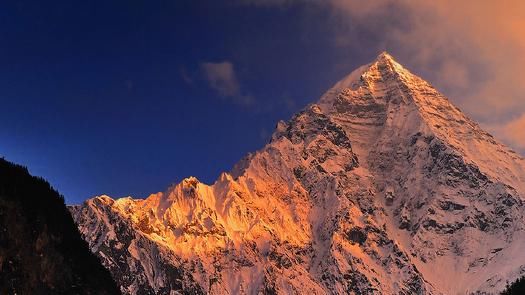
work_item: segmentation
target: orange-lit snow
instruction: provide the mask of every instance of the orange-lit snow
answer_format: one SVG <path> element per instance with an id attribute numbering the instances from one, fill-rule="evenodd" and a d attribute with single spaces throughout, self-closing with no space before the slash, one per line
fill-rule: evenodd
<path id="1" fill-rule="evenodd" d="M 525 193 L 525 160 L 503 145 L 499 144 L 430 85 L 401 66 L 388 53 L 383 53 L 371 64 L 361 67 L 340 81 L 322 97 L 318 104 L 311 105 L 288 122 L 280 122 L 269 144 L 241 161 L 230 173 L 223 173 L 213 185 L 205 185 L 192 176 L 162 193 L 154 194 L 144 200 L 125 198 L 114 201 L 107 196 L 95 197 L 74 211 L 74 216 L 93 251 L 103 257 L 107 266 L 113 260 L 99 250 L 101 245 L 119 239 L 110 219 L 129 221 L 136 236 L 127 246 L 130 261 L 144 265 L 148 284 L 156 290 L 166 284 L 161 269 L 155 269 L 153 260 L 159 258 L 134 244 L 139 238 L 154 242 L 151 246 L 159 256 L 179 259 L 175 266 L 191 270 L 192 278 L 204 289 L 213 294 L 241 293 L 254 294 L 271 284 L 279 293 L 343 293 L 375 290 L 382 294 L 412 293 L 416 289 L 429 294 L 457 294 L 479 290 L 489 291 L 500 290 L 508 280 L 517 277 L 525 261 L 520 246 L 525 242 L 523 208 Z M 130 294 L 137 290 L 131 285 L 124 288 Z"/>

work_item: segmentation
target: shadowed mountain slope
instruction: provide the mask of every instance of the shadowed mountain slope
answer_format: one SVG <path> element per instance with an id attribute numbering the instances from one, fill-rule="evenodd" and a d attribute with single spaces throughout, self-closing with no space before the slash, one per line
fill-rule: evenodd
<path id="1" fill-rule="evenodd" d="M 31 176 L 25 168 L 0 159 L 0 294 L 121 294 L 107 270 L 103 267 L 98 258 L 90 252 L 86 242 L 82 240 L 74 223 L 64 203 L 64 199 L 43 179 Z"/>

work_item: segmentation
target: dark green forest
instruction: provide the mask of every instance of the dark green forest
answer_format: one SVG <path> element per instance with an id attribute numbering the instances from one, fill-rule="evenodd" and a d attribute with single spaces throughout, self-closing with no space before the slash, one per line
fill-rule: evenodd
<path id="1" fill-rule="evenodd" d="M 121 294 L 108 272 L 101 264 L 97 257 L 91 253 L 86 242 L 81 237 L 64 203 L 64 199 L 48 182 L 41 178 L 31 176 L 25 167 L 8 162 L 4 159 L 0 159 L 0 294 Z"/>
<path id="2" fill-rule="evenodd" d="M 505 290 L 500 294 L 504 295 L 521 295 L 525 294 L 525 277 L 521 277 L 512 283 L 507 286 Z"/>

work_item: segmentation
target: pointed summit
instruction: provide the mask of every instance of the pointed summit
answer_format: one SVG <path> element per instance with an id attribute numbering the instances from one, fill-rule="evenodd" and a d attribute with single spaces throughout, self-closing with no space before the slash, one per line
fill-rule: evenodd
<path id="1" fill-rule="evenodd" d="M 412 76 L 416 77 L 402 65 L 395 60 L 392 55 L 385 51 L 381 52 L 372 63 L 368 64 L 368 69 L 364 72 L 372 72 L 374 73 L 380 71 L 381 76 L 382 75 L 396 73 L 409 77 Z"/>
<path id="2" fill-rule="evenodd" d="M 419 132 L 438 139 L 478 166 L 480 170 L 498 180 L 525 191 L 525 182 L 501 172 L 500 163 L 507 162 L 510 170 L 525 174 L 523 162 L 517 155 L 506 147 L 494 141 L 492 137 L 466 115 L 430 84 L 411 72 L 395 61 L 391 55 L 383 51 L 374 61 L 357 69 L 337 83 L 323 95 L 318 103 L 324 113 L 341 119 L 351 125 L 351 130 L 360 130 L 353 140 L 353 146 L 361 158 L 365 158 L 380 135 L 389 132 L 396 136 L 410 136 Z"/>
<path id="3" fill-rule="evenodd" d="M 390 72 L 394 72 L 405 76 L 415 76 L 402 65 L 394 59 L 394 57 L 384 50 L 380 55 L 378 55 L 374 62 L 370 64 L 370 66 L 369 70 L 372 70 L 374 64 L 380 67 L 387 67 Z"/>
<path id="4" fill-rule="evenodd" d="M 376 62 L 384 62 L 386 61 L 391 62 L 395 62 L 394 58 L 386 51 L 382 51 L 378 56 L 377 55 Z"/>
<path id="5" fill-rule="evenodd" d="M 353 90 L 355 90 L 363 85 L 363 83 L 369 85 L 389 81 L 391 83 L 410 84 L 410 81 L 415 81 L 419 83 L 424 81 L 409 71 L 400 64 L 387 52 L 383 51 L 371 62 L 359 67 L 339 81 L 322 97 L 321 102 L 325 102 L 329 96 L 337 95 L 341 91 L 346 88 Z"/>

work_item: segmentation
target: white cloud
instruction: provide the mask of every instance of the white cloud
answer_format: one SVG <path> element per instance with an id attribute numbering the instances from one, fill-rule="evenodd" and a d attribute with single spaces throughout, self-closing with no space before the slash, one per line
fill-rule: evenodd
<path id="1" fill-rule="evenodd" d="M 217 92 L 222 97 L 231 99 L 234 102 L 243 105 L 248 105 L 253 103 L 253 97 L 249 95 L 245 95 L 241 93 L 240 85 L 235 72 L 233 64 L 228 61 L 224 61 L 216 63 L 210 62 L 201 63 L 201 69 L 203 70 L 204 76 L 208 82 L 211 88 Z"/>

